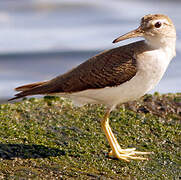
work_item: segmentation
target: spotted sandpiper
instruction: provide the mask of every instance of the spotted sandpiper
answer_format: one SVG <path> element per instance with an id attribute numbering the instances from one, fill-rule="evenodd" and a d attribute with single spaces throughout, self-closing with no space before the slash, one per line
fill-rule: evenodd
<path id="1" fill-rule="evenodd" d="M 109 125 L 109 118 L 110 112 L 114 109 L 117 104 L 123 103 L 132 100 L 138 99 L 154 87 L 161 79 L 169 63 L 176 53 L 175 54 L 176 33 L 174 25 L 168 16 L 160 14 L 150 14 L 143 17 L 141 20 L 140 26 L 136 29 L 114 40 L 113 44 L 129 38 L 142 37 L 145 39 L 130 44 L 105 51 L 91 58 L 70 71 L 51 80 L 22 86 L 14 89 L 21 92 L 17 94 L 11 100 L 27 96 L 40 94 L 56 95 L 72 99 L 77 105 L 83 105 L 88 103 L 95 104 L 104 104 L 107 108 L 105 115 L 101 122 L 102 128 L 105 132 L 108 141 L 112 149 L 109 154 L 114 157 L 122 160 L 129 161 L 132 159 L 143 160 L 148 158 L 137 156 L 138 155 L 150 154 L 150 152 L 139 152 L 134 148 L 126 149 L 122 149 L 118 143 Z"/>

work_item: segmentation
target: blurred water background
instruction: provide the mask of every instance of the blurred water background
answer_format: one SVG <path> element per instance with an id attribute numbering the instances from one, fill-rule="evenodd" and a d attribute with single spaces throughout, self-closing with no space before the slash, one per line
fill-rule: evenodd
<path id="1" fill-rule="evenodd" d="M 14 92 L 13 89 L 17 86 L 38 81 L 47 80 L 67 71 L 71 68 L 77 65 L 103 50 L 126 44 L 135 40 L 128 40 L 115 45 L 111 43 L 115 38 L 137 27 L 141 17 L 150 13 L 161 13 L 166 14 L 171 17 L 176 26 L 177 32 L 177 55 L 171 63 L 166 73 L 160 83 L 151 93 L 157 91 L 161 93 L 176 92 L 181 92 L 181 0 L 150 0 L 148 1 L 142 0 L 65 0 L 2 0 L 0 2 L 0 97 L 1 101 L 13 96 Z"/>

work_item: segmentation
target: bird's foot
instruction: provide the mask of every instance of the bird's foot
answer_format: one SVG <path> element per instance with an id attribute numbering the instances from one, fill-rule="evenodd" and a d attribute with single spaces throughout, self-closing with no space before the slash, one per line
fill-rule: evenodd
<path id="1" fill-rule="evenodd" d="M 148 160 L 148 158 L 136 156 L 137 155 L 154 154 L 151 152 L 142 152 L 136 151 L 135 152 L 136 148 L 132 148 L 128 149 L 119 149 L 119 150 L 115 152 L 111 151 L 109 154 L 109 156 L 112 156 L 121 160 L 125 160 L 124 161 L 128 162 L 133 159 L 134 160 Z"/>

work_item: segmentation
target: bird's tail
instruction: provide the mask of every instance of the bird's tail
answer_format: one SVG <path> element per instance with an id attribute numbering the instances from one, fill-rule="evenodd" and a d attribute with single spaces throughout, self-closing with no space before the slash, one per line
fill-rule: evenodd
<path id="1" fill-rule="evenodd" d="M 15 91 L 26 91 L 38 86 L 39 86 L 45 83 L 46 82 L 37 82 L 35 83 L 29 84 L 17 87 L 16 89 L 15 87 Z"/>
<path id="2" fill-rule="evenodd" d="M 46 83 L 44 82 L 36 82 L 38 83 L 34 83 L 25 85 L 15 88 L 15 91 L 20 91 L 20 93 L 16 94 L 15 93 L 15 97 L 8 100 L 9 101 L 13 100 L 27 96 L 35 94 L 33 92 L 34 89 Z"/>

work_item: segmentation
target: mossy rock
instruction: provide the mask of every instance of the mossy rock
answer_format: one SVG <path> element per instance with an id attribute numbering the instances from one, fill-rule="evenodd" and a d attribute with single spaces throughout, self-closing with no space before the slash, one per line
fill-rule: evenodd
<path id="1" fill-rule="evenodd" d="M 151 155 L 147 155 L 149 161 L 136 161 L 126 162 L 108 157 L 107 153 L 111 150 L 104 134 L 101 129 L 100 120 L 104 114 L 105 106 L 87 105 L 81 108 L 73 106 L 70 101 L 62 99 L 58 97 L 46 97 L 42 99 L 33 98 L 24 100 L 13 104 L 0 104 L 0 178 L 5 179 L 102 179 L 156 179 L 179 179 L 181 176 L 180 145 L 181 129 L 180 125 L 181 117 L 181 93 L 161 95 L 157 93 L 154 95 L 146 95 L 138 101 L 131 102 L 118 106 L 116 110 L 111 113 L 110 122 L 112 128 L 122 148 L 135 147 L 140 151 L 150 151 L 155 153 Z"/>

